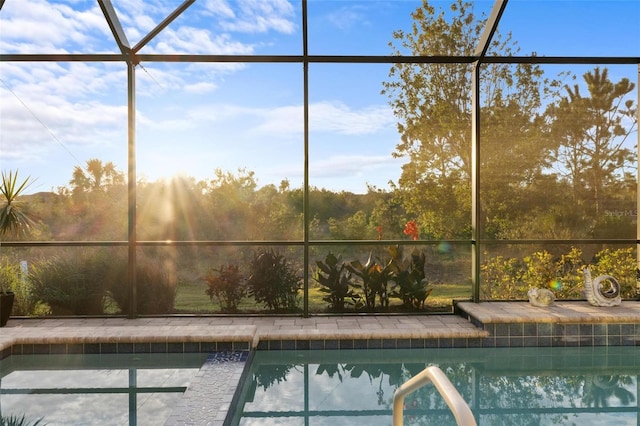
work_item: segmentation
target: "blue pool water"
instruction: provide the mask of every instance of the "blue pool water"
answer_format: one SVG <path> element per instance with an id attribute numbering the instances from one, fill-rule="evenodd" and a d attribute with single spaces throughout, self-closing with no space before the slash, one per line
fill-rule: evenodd
<path id="1" fill-rule="evenodd" d="M 207 353 L 177 354 L 27 355 L 13 355 L 0 361 L 0 417 L 24 417 L 33 421 L 42 419 L 41 425 L 163 425 L 182 397 L 189 383 L 198 372 L 207 357 Z"/>
<path id="2" fill-rule="evenodd" d="M 640 347 L 587 347 L 583 348 L 511 348 L 465 349 L 311 351 L 258 351 L 251 364 L 245 382 L 240 389 L 233 425 L 332 425 L 390 425 L 392 421 L 392 400 L 395 389 L 429 365 L 439 365 L 470 406 L 479 425 L 640 425 Z M 434 387 L 428 385 L 405 398 L 404 425 L 452 425 L 456 422 Z"/>

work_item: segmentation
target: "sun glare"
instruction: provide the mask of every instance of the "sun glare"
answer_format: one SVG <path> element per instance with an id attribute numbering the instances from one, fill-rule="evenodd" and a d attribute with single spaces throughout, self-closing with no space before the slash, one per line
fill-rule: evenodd
<path id="1" fill-rule="evenodd" d="M 190 195 L 193 187 L 190 183 L 192 179 L 185 174 L 179 173 L 170 176 L 164 176 L 154 181 L 149 181 L 144 190 L 140 191 L 139 198 L 140 205 L 139 222 L 144 232 L 169 242 L 179 240 L 195 240 L 192 224 L 193 215 L 195 214 Z"/>

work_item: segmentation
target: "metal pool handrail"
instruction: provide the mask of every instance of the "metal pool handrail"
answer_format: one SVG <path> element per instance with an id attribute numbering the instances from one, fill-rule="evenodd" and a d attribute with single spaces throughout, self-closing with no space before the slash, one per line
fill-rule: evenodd
<path id="1" fill-rule="evenodd" d="M 421 372 L 407 381 L 396 390 L 393 401 L 393 426 L 403 426 L 404 397 L 408 394 L 432 382 L 451 410 L 456 420 L 457 425 L 468 426 L 477 426 L 476 421 L 471 410 L 460 394 L 440 368 L 436 366 L 429 366 Z"/>

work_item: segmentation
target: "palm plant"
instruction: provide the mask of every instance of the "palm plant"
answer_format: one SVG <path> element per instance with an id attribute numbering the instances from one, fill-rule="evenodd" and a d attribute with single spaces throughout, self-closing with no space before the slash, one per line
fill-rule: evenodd
<path id="1" fill-rule="evenodd" d="M 2 203 L 0 206 L 0 236 L 17 236 L 21 233 L 26 233 L 33 223 L 25 211 L 23 205 L 18 198 L 33 181 L 28 177 L 18 184 L 18 172 L 9 171 L 8 173 L 2 172 L 0 186 L 0 192 L 2 196 Z"/>
<path id="2" fill-rule="evenodd" d="M 18 184 L 18 172 L 13 172 L 9 171 L 8 173 L 1 172 L 0 193 L 2 196 L 0 207 L 0 237 L 14 237 L 28 230 L 33 222 L 24 210 L 22 204 L 17 200 L 19 195 L 31 184 L 32 180 L 28 176 L 25 180 Z M 4 277 L 0 275 L 0 294 L 9 292 L 10 290 L 6 288 L 7 284 Z M 14 300 L 11 299 L 11 306 Z"/>
<path id="3" fill-rule="evenodd" d="M 10 416 L 4 416 L 0 417 L 0 426 L 40 426 L 40 425 L 44 426 L 43 418 L 32 420 L 26 417 L 26 415 L 19 416 L 17 415 L 12 415 Z"/>

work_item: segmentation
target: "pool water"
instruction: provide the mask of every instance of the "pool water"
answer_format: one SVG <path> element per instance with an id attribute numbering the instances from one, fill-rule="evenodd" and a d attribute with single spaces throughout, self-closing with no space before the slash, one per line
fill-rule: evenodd
<path id="1" fill-rule="evenodd" d="M 231 425 L 332 425 L 391 425 L 393 393 L 401 384 L 430 365 L 439 365 L 470 406 L 479 425 L 640 425 L 640 347 L 578 347 L 572 348 L 520 348 L 306 351 L 256 351 L 245 382 L 239 389 L 237 406 Z M 404 425 L 454 425 L 455 421 L 443 400 L 431 384 L 405 397 Z"/>
<path id="2" fill-rule="evenodd" d="M 26 355 L 13 355 L 0 361 L 0 417 L 24 418 L 33 422 L 42 419 L 41 425 L 163 425 L 206 359 L 207 353 L 178 354 Z"/>

